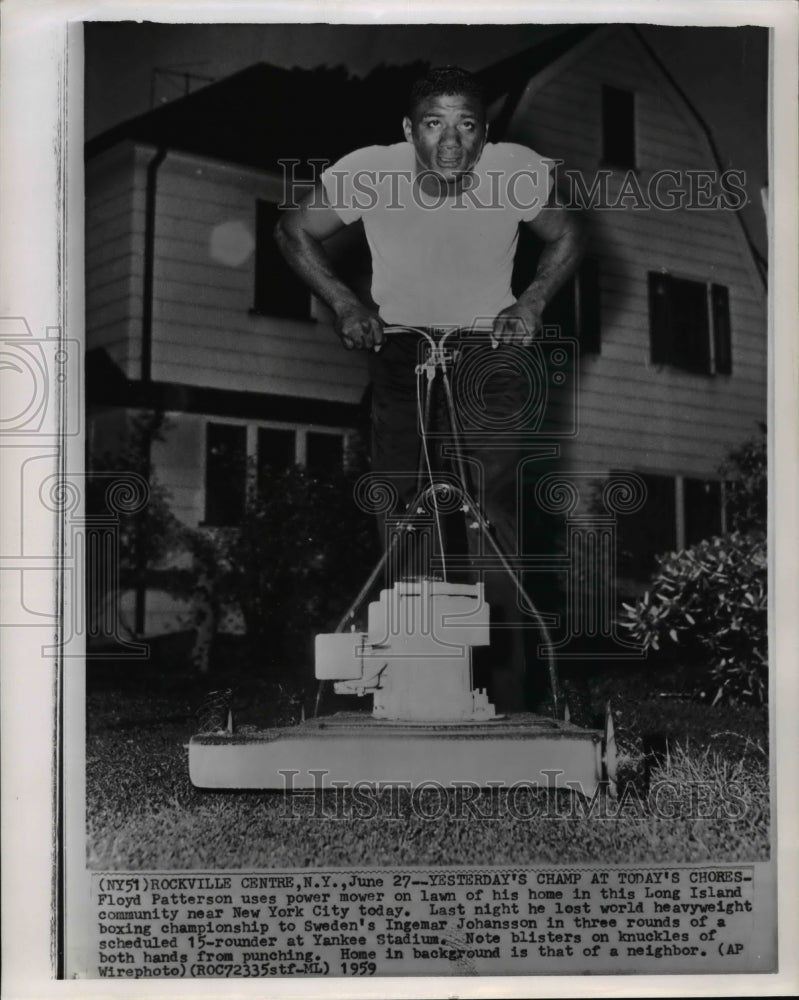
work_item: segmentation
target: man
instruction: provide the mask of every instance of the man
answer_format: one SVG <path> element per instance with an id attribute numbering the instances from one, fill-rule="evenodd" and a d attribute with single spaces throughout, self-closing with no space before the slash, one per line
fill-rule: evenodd
<path id="1" fill-rule="evenodd" d="M 464 348 L 478 400 L 468 400 L 468 384 L 457 402 L 479 409 L 489 427 L 510 428 L 502 416 L 524 413 L 530 383 L 524 379 L 525 353 L 540 326 L 545 305 L 579 265 L 583 244 L 582 230 L 572 213 L 557 205 L 549 164 L 536 153 L 515 143 L 489 143 L 484 99 L 475 77 L 455 66 L 433 70 L 414 85 L 403 123 L 405 142 L 356 150 L 324 172 L 315 190 L 293 211 L 285 213 L 276 230 L 277 242 L 290 265 L 334 314 L 336 331 L 346 348 L 368 350 L 372 383 L 372 469 L 393 479 L 403 504 L 414 494 L 413 478 L 419 459 L 417 362 L 419 335 L 385 335 L 386 325 L 422 327 L 434 334 L 454 327 L 471 330 L 488 322 L 490 332 L 481 343 L 471 337 Z M 487 445 L 484 436 L 472 446 L 465 440 L 470 466 L 479 468 L 479 500 L 502 548 L 511 555 L 518 545 L 516 520 L 518 448 L 497 440 Z M 324 240 L 361 218 L 373 261 L 372 305 L 365 304 L 339 278 L 324 247 Z M 491 695 L 500 710 L 522 707 L 525 670 L 523 642 L 518 628 L 492 634 Z M 534 278 L 517 300 L 510 289 L 519 224 L 526 225 L 544 244 Z M 486 591 L 498 624 L 518 618 L 515 587 L 500 574 L 493 574 Z"/>

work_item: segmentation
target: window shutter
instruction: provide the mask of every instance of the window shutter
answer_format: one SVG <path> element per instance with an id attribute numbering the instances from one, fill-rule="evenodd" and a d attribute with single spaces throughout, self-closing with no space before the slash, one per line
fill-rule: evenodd
<path id="1" fill-rule="evenodd" d="M 650 335 L 650 356 L 652 365 L 668 364 L 672 359 L 673 300 L 671 279 L 669 275 L 659 272 L 649 272 L 648 277 Z"/>
<path id="2" fill-rule="evenodd" d="M 576 303 L 578 328 L 581 353 L 601 353 L 599 263 L 596 257 L 585 257 L 580 268 Z"/>
<path id="3" fill-rule="evenodd" d="M 731 374 L 732 370 L 731 343 L 731 331 L 728 287 L 714 283 L 711 288 L 712 317 L 715 361 L 715 372 L 721 374 Z"/>

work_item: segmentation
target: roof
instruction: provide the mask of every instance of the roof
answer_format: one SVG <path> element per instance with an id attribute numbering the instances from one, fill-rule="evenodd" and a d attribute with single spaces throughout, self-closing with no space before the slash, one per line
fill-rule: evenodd
<path id="1" fill-rule="evenodd" d="M 427 63 L 417 62 L 400 66 L 379 66 L 363 78 L 351 77 L 344 67 L 288 70 L 260 62 L 213 84 L 125 122 L 88 141 L 84 150 L 88 159 L 126 139 L 263 169 L 277 169 L 278 159 L 335 159 L 360 146 L 395 142 L 401 138 L 400 125 L 410 84 L 429 68 Z M 484 87 L 489 105 L 504 96 L 498 116 L 492 121 L 492 137 L 500 138 L 528 81 L 596 29 L 591 24 L 568 29 L 529 49 L 493 64 L 476 73 Z"/>

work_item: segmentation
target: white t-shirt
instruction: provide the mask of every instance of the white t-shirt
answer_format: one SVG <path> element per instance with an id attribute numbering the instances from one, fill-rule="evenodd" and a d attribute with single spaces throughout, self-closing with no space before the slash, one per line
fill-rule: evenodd
<path id="1" fill-rule="evenodd" d="M 417 170 L 413 144 L 404 141 L 393 145 L 367 147 L 350 153 L 320 175 L 330 204 L 346 225 L 362 218 L 373 261 L 372 294 L 384 323 L 423 326 L 468 326 L 491 319 L 515 301 L 510 286 L 519 222 L 533 220 L 547 203 L 553 179 L 549 163 L 529 148 L 513 143 L 487 143 L 474 169 L 470 189 L 455 195 L 430 196 L 413 183 Z"/>

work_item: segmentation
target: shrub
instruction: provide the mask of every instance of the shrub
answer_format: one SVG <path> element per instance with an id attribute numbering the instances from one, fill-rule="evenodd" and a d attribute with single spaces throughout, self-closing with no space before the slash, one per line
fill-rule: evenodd
<path id="1" fill-rule="evenodd" d="M 729 452 L 719 470 L 725 481 L 725 505 L 730 528 L 741 531 L 765 531 L 767 514 L 767 446 L 766 425 L 761 423 L 759 436 L 751 439 Z"/>
<path id="2" fill-rule="evenodd" d="M 153 443 L 162 440 L 170 427 L 161 412 L 142 411 L 126 415 L 124 429 L 114 450 L 87 455 L 87 470 L 85 506 L 88 525 L 114 526 L 117 563 L 89 561 L 87 568 L 89 642 L 100 645 L 116 636 L 119 594 L 125 590 L 156 587 L 178 595 L 191 592 L 191 584 L 171 568 L 186 544 L 186 529 L 171 511 L 171 495 L 152 469 L 150 455 Z M 146 488 L 146 502 L 141 509 L 128 510 L 111 505 L 111 497 L 123 498 L 133 477 Z M 122 622 L 122 629 L 134 635 L 136 622 Z"/>
<path id="3" fill-rule="evenodd" d="M 252 656 L 276 677 L 310 662 L 314 633 L 333 629 L 355 595 L 378 556 L 378 537 L 373 518 L 363 513 L 353 501 L 353 478 L 342 473 L 327 479 L 313 477 L 299 467 L 262 477 L 259 489 L 250 493 L 242 522 L 238 528 L 217 536 L 223 600 L 237 603 L 242 613 Z"/>
<path id="4" fill-rule="evenodd" d="M 680 650 L 682 661 L 693 673 L 699 693 L 715 702 L 742 700 L 762 704 L 767 698 L 767 555 L 764 535 L 734 532 L 728 535 L 711 538 L 683 551 L 662 556 L 650 588 L 634 606 L 625 605 L 621 624 L 630 630 L 632 637 L 647 649 L 672 654 Z"/>
<path id="5" fill-rule="evenodd" d="M 144 411 L 131 415 L 128 419 L 124 437 L 115 453 L 106 452 L 89 456 L 86 503 L 87 516 L 114 516 L 118 523 L 118 551 L 120 579 L 113 582 L 125 588 L 150 583 L 152 572 L 183 546 L 182 525 L 171 512 L 171 496 L 150 467 L 150 450 L 153 442 L 163 440 L 165 432 L 169 429 L 163 414 Z M 148 485 L 146 505 L 138 512 L 130 514 L 109 510 L 107 496 L 116 476 L 123 485 L 127 473 L 135 474 Z M 97 585 L 109 583 L 102 573 Z"/>

